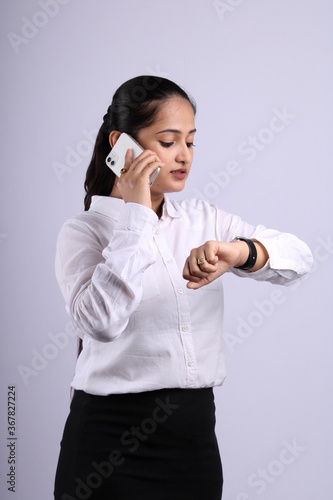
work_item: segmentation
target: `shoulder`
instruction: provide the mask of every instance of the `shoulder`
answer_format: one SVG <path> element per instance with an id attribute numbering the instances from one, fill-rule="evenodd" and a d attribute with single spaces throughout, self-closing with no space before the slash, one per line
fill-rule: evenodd
<path id="1" fill-rule="evenodd" d="M 57 241 L 58 246 L 62 246 L 73 245 L 75 241 L 77 244 L 86 246 L 92 244 L 101 243 L 101 239 L 105 230 L 104 228 L 105 222 L 100 214 L 89 211 L 85 211 L 75 216 L 73 216 L 63 223 L 59 231 Z"/>
<path id="2" fill-rule="evenodd" d="M 80 232 L 92 233 L 97 235 L 101 232 L 108 231 L 116 224 L 124 204 L 122 200 L 115 199 L 107 196 L 93 196 L 89 210 L 81 212 L 79 214 L 68 219 L 63 225 L 60 232 L 69 230 L 75 233 Z"/>
<path id="3" fill-rule="evenodd" d="M 86 211 L 71 217 L 64 222 L 60 230 L 60 232 L 63 230 L 67 228 L 76 229 L 82 229 L 84 228 L 88 230 L 96 224 L 96 216 L 97 215 L 92 212 Z"/>

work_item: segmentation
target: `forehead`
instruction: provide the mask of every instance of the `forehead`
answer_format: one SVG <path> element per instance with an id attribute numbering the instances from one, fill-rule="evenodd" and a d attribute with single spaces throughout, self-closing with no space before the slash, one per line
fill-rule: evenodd
<path id="1" fill-rule="evenodd" d="M 191 105 L 187 100 L 177 96 L 168 99 L 160 104 L 159 109 L 157 114 L 157 118 L 154 125 L 159 127 L 162 125 L 167 125 L 184 124 L 181 128 L 185 128 L 189 130 L 194 128 L 194 113 L 193 109 Z"/>

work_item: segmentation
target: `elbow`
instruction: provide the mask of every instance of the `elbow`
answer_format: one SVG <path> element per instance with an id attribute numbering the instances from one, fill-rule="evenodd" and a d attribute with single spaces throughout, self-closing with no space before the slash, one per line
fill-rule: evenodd
<path id="1" fill-rule="evenodd" d="M 128 321 L 116 321 L 112 316 L 110 311 L 108 314 L 98 315 L 89 314 L 81 307 L 75 306 L 71 308 L 70 313 L 71 319 L 75 326 L 87 336 L 94 340 L 104 343 L 112 342 L 118 339 L 125 328 L 126 328 Z"/>
<path id="2" fill-rule="evenodd" d="M 314 262 L 314 258 L 312 253 L 310 249 L 307 245 L 304 244 L 306 248 L 306 252 L 305 250 L 302 258 L 299 263 L 299 266 L 297 266 L 297 273 L 302 277 L 308 274 L 313 270 Z"/>
<path id="3" fill-rule="evenodd" d="M 95 330 L 94 332 L 90 334 L 88 333 L 87 335 L 94 340 L 95 340 L 102 343 L 110 343 L 116 341 L 121 336 L 121 332 L 116 333 L 110 330 L 112 329 L 109 328 L 105 330 L 97 331 Z"/>
<path id="4" fill-rule="evenodd" d="M 127 326 L 131 312 L 134 310 L 140 298 L 139 294 L 134 301 L 134 295 L 129 292 L 127 297 L 126 306 L 122 306 L 117 296 L 117 290 L 112 298 L 107 295 L 100 289 L 94 287 L 94 290 L 85 289 L 76 295 L 73 294 L 69 301 L 69 310 L 72 320 L 76 327 L 89 337 L 94 340 L 105 343 L 112 342 L 118 339 Z"/>
<path id="5" fill-rule="evenodd" d="M 74 324 L 83 334 L 92 339 L 99 342 L 106 343 L 110 343 L 116 341 L 121 336 L 122 332 L 126 327 L 128 325 L 123 325 L 122 329 L 113 325 L 109 325 L 104 328 L 105 325 L 97 322 L 85 321 L 76 317 L 71 316 L 72 320 Z"/>

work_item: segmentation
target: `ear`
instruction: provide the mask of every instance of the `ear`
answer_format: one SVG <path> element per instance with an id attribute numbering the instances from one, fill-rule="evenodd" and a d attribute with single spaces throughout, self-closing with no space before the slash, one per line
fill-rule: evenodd
<path id="1" fill-rule="evenodd" d="M 109 142 L 112 149 L 119 138 L 122 132 L 116 130 L 112 130 L 109 136 Z"/>

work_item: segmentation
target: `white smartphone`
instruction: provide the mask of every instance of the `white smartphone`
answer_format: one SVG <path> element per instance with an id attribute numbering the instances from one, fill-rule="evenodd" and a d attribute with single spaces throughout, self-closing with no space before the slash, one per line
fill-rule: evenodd
<path id="1" fill-rule="evenodd" d="M 125 156 L 128 149 L 131 149 L 133 152 L 133 160 L 136 158 L 144 151 L 140 145 L 129 135 L 123 132 L 118 139 L 116 143 L 106 158 L 106 164 L 119 178 L 121 174 L 121 170 L 124 166 L 125 162 Z M 150 180 L 149 185 L 151 186 L 157 177 L 160 171 L 160 168 L 157 168 L 150 176 Z"/>

